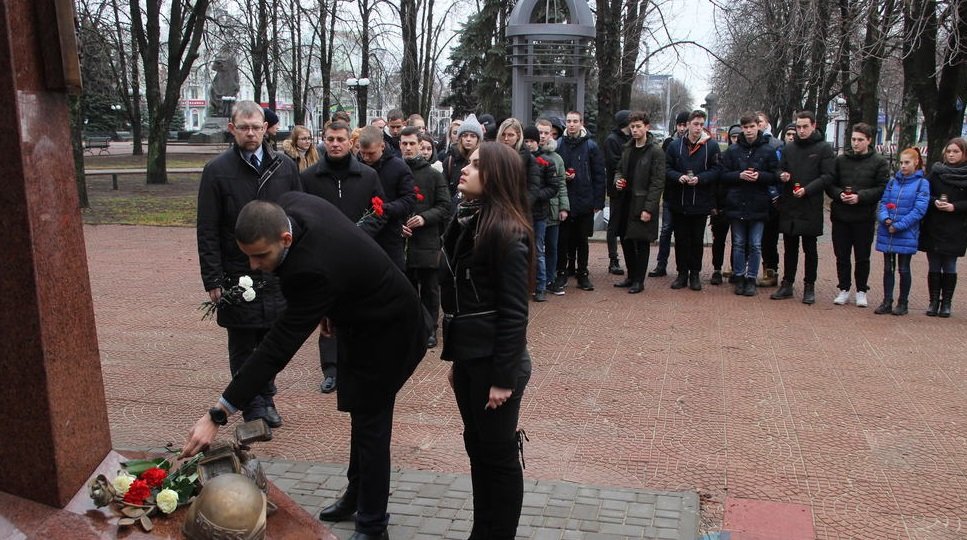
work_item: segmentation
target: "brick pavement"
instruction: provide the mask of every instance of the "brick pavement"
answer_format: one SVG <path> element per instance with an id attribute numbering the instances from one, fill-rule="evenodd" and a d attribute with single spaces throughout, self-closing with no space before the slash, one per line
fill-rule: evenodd
<path id="1" fill-rule="evenodd" d="M 702 533 L 725 529 L 725 497 L 805 505 L 811 509 L 816 538 L 964 538 L 967 534 L 967 410 L 964 295 L 955 298 L 952 319 L 926 318 L 925 257 L 915 256 L 910 316 L 878 316 L 854 306 L 834 306 L 835 274 L 830 245 L 820 244 L 819 304 L 807 307 L 796 300 L 770 301 L 765 290 L 752 299 L 732 295 L 730 288 L 707 286 L 702 292 L 668 290 L 671 278 L 648 279 L 644 293 L 632 296 L 610 286 L 603 244 L 592 245 L 593 293 L 574 290 L 532 306 L 529 340 L 536 367 L 522 407 L 521 424 L 530 434 L 525 478 L 530 482 L 562 482 L 631 490 L 698 491 L 702 501 Z M 200 319 L 196 307 L 202 299 L 192 229 L 101 226 L 85 228 L 112 435 L 116 447 L 180 443 L 189 427 L 228 381 L 224 331 Z M 461 475 L 468 471 L 460 437 L 460 420 L 445 381 L 446 366 L 432 350 L 399 396 L 394 435 L 394 465 L 402 470 Z M 332 397 L 318 394 L 319 366 L 312 339 L 279 377 L 278 406 L 287 423 L 257 453 L 271 460 L 339 464 L 348 458 L 348 418 L 335 410 Z M 879 303 L 881 259 L 874 254 L 871 303 Z"/>
<path id="2" fill-rule="evenodd" d="M 697 537 L 699 502 L 695 492 L 667 492 L 611 488 L 560 482 L 527 479 L 518 536 L 526 539 L 597 540 L 621 538 L 645 538 L 693 540 Z M 395 540 L 466 539 L 472 525 L 472 502 L 469 476 L 431 471 L 403 470 L 392 473 L 389 511 L 391 515 L 389 534 Z M 345 466 L 276 460 L 263 465 L 270 479 L 313 515 L 340 495 L 345 485 Z M 351 521 L 332 525 L 333 532 L 347 538 L 354 529 Z"/>

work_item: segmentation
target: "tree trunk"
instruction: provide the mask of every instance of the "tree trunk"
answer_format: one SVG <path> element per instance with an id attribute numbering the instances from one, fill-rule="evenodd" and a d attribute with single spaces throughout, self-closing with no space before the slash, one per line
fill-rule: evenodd
<path id="1" fill-rule="evenodd" d="M 166 152 L 167 134 L 169 123 L 167 120 L 157 120 L 158 116 L 155 116 L 156 121 L 149 126 L 148 143 L 147 174 L 146 184 L 167 184 Z"/>
<path id="2" fill-rule="evenodd" d="M 621 0 L 596 0 L 597 9 L 595 47 L 595 54 L 599 80 L 610 81 L 618 80 L 620 73 L 620 67 L 619 63 L 621 56 L 619 38 L 621 34 Z M 613 127 L 613 118 L 618 109 L 616 101 L 620 99 L 620 90 L 612 85 L 603 85 L 598 87 L 597 104 L 597 135 L 602 142 Z"/>
<path id="3" fill-rule="evenodd" d="M 403 46 L 400 81 L 401 97 L 401 108 L 405 114 L 410 114 L 420 110 L 420 100 L 419 77 L 417 59 L 418 54 L 417 45 L 417 31 L 416 27 L 417 7 L 415 0 L 400 0 L 400 6 L 401 30 Z"/>
<path id="4" fill-rule="evenodd" d="M 84 173 L 84 160 L 83 137 L 82 129 L 83 123 L 83 117 L 81 109 L 81 101 L 80 96 L 74 95 L 69 95 L 69 103 L 72 155 L 75 168 L 76 182 L 76 186 L 78 193 L 80 208 L 90 208 L 89 200 L 86 183 L 86 177 Z"/>
<path id="5" fill-rule="evenodd" d="M 130 80 L 131 84 L 131 90 L 129 116 L 131 121 L 132 141 L 132 155 L 140 156 L 144 154 L 143 143 L 143 134 L 141 104 L 141 88 L 139 70 L 139 60 L 138 41 L 132 37 L 131 66 Z"/>

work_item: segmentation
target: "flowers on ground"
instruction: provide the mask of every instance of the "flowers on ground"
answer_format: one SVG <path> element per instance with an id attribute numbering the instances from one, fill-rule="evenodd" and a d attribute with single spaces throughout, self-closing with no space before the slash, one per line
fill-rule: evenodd
<path id="1" fill-rule="evenodd" d="M 188 503 L 201 489 L 197 465 L 203 454 L 199 454 L 172 470 L 173 462 L 165 458 L 131 460 L 121 463 L 122 468 L 110 483 L 104 475 L 98 475 L 89 486 L 90 495 L 98 507 L 112 505 L 122 516 L 117 524 L 124 526 L 139 523 L 145 530 L 150 531 L 152 527 L 151 516 L 158 510 L 165 514 L 173 513 L 181 504 Z"/>

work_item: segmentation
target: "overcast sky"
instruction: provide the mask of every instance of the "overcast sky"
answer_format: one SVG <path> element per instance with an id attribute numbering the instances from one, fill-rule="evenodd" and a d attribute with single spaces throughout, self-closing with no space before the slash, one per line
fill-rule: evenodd
<path id="1" fill-rule="evenodd" d="M 710 78 L 715 59 L 698 47 L 684 46 L 673 52 L 659 54 L 651 63 L 650 70 L 653 74 L 671 74 L 689 88 L 695 101 L 694 106 L 699 106 L 711 89 Z M 670 9 L 663 9 L 672 37 L 678 40 L 691 40 L 697 42 L 715 51 L 715 36 L 714 19 L 716 12 L 709 0 L 670 0 Z"/>

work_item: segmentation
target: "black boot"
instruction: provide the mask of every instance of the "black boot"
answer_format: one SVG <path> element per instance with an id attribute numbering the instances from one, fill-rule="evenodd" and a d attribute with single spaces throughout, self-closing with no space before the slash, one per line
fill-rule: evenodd
<path id="1" fill-rule="evenodd" d="M 786 281 L 782 281 L 780 287 L 769 297 L 776 300 L 783 299 L 792 298 L 793 294 L 793 286 L 792 282 Z"/>
<path id="2" fill-rule="evenodd" d="M 803 304 L 811 305 L 815 303 L 815 287 L 814 283 L 804 283 L 804 291 L 802 301 Z"/>
<path id="3" fill-rule="evenodd" d="M 680 272 L 675 279 L 669 288 L 676 289 L 682 289 L 687 285 L 688 281 L 688 271 L 684 272 Z"/>
<path id="4" fill-rule="evenodd" d="M 938 272 L 929 272 L 927 278 L 928 283 L 929 303 L 928 310 L 926 311 L 926 315 L 932 317 L 937 316 L 939 309 L 940 301 L 941 279 L 942 274 Z"/>
<path id="5" fill-rule="evenodd" d="M 689 279 L 689 287 L 691 290 L 698 291 L 702 290 L 702 287 L 700 275 L 698 272 L 691 272 Z"/>
<path id="6" fill-rule="evenodd" d="M 946 318 L 950 317 L 952 300 L 953 293 L 956 287 L 957 279 L 957 273 L 942 273 L 941 302 L 940 309 L 938 313 L 939 317 Z"/>
<path id="7" fill-rule="evenodd" d="M 610 263 L 608 269 L 609 273 L 615 275 L 624 275 L 624 270 L 621 268 L 617 257 L 610 258 Z"/>
<path id="8" fill-rule="evenodd" d="M 639 280 L 632 283 L 627 292 L 631 294 L 636 294 L 642 292 L 644 288 L 643 280 Z"/>
<path id="9" fill-rule="evenodd" d="M 901 298 L 897 302 L 892 311 L 892 314 L 899 316 L 906 315 L 908 312 L 908 300 Z"/>
<path id="10" fill-rule="evenodd" d="M 734 288 L 734 295 L 743 295 L 745 288 L 745 276 L 736 276 Z"/>
<path id="11" fill-rule="evenodd" d="M 888 314 L 892 313 L 892 306 L 893 302 L 892 298 L 885 298 L 878 307 L 874 310 L 874 314 L 880 315 L 884 314 Z"/>

